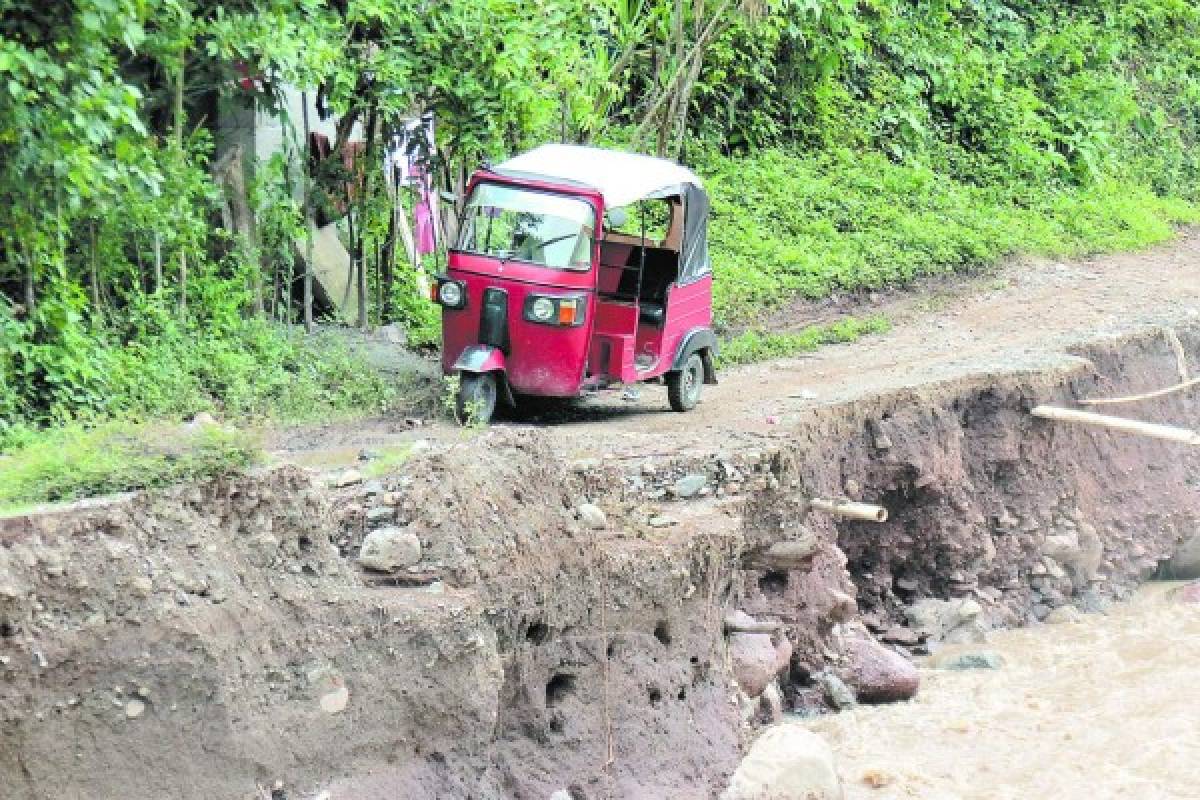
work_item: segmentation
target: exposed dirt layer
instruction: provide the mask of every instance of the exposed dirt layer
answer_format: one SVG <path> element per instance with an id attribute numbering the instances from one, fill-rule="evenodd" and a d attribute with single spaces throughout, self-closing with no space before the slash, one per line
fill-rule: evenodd
<path id="1" fill-rule="evenodd" d="M 1200 324 L 1189 323 L 1187 303 L 1200 302 L 1200 241 L 1193 237 L 1145 259 L 1055 268 L 962 303 L 961 316 L 917 316 L 885 338 L 828 351 L 822 358 L 733 371 L 694 416 L 674 415 L 595 400 L 593 420 L 540 431 L 519 425 L 480 433 L 421 428 L 363 436 L 346 451 L 421 440 L 397 459 L 370 461 L 361 475 L 274 468 L 261 474 L 0 521 L 0 782 L 6 798 L 223 798 L 278 797 L 389 798 L 712 798 L 719 792 L 753 729 L 789 708 L 811 710 L 837 704 L 830 675 L 853 682 L 863 639 L 917 654 L 996 626 L 1035 622 L 1065 603 L 1092 611 L 1129 592 L 1195 531 L 1200 515 L 1196 453 L 1179 445 L 1033 419 L 1036 404 L 1159 388 L 1179 381 L 1181 364 L 1200 365 Z M 1200 398 L 1184 392 L 1127 409 L 1142 419 L 1194 426 Z M 887 523 L 847 521 L 810 509 L 811 498 L 844 496 L 887 507 Z M 1087 270 L 1126 282 L 1107 300 L 1077 289 Z M 949 320 L 1007 332 L 1004 343 L 936 323 Z M 280 445 L 303 453 L 322 443 L 310 430 Z M 1058 308 L 1067 321 L 1039 317 L 1032 296 Z M 1107 330 L 1090 338 L 1073 331 L 1083 324 Z"/>

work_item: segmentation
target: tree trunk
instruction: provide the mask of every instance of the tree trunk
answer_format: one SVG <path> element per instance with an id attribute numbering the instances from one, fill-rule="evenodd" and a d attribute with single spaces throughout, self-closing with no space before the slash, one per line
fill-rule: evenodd
<path id="1" fill-rule="evenodd" d="M 263 284 L 262 272 L 256 256 L 257 248 L 252 214 L 249 205 L 244 175 L 243 150 L 241 144 L 236 144 L 214 164 L 213 173 L 225 190 L 224 195 L 228 202 L 231 216 L 231 228 L 238 238 L 247 264 L 251 271 L 251 284 L 255 314 L 261 316 L 264 311 Z"/>
<path id="2" fill-rule="evenodd" d="M 303 289 L 303 321 L 306 332 L 312 333 L 314 329 L 313 320 L 313 282 L 312 267 L 314 246 L 313 241 L 313 227 L 315 223 L 312 206 L 312 190 L 309 157 L 310 125 L 307 98 L 307 93 L 301 93 L 303 132 L 304 137 L 302 150 L 303 178 L 303 199 L 305 223 L 305 247 Z M 289 285 L 288 292 L 292 291 Z"/>
<path id="3" fill-rule="evenodd" d="M 154 282 L 154 293 L 157 294 L 162 291 L 164 278 L 163 273 L 163 265 L 161 241 L 161 234 L 156 230 L 153 235 Z"/>
<path id="4" fill-rule="evenodd" d="M 91 300 L 94 312 L 98 314 L 100 310 L 101 301 L 97 260 L 97 234 L 94 220 L 90 225 L 90 280 Z"/>
<path id="5" fill-rule="evenodd" d="M 174 143 L 181 166 L 185 161 L 184 148 L 184 128 L 185 122 L 184 99 L 187 53 L 184 49 L 180 54 L 174 89 Z M 185 317 L 187 312 L 187 286 L 188 272 L 186 246 L 186 242 L 180 244 L 179 259 L 179 292 L 178 305 L 180 317 Z"/>

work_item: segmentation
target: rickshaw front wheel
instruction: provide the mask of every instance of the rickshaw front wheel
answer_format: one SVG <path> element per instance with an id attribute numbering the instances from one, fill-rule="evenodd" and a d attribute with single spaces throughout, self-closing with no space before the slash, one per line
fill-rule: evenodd
<path id="1" fill-rule="evenodd" d="M 460 376 L 459 390 L 456 405 L 457 418 L 461 425 L 487 425 L 491 420 L 497 406 L 498 390 L 497 379 L 495 373 L 480 373 L 462 372 Z"/>
<path id="2" fill-rule="evenodd" d="M 687 359 L 682 369 L 676 372 L 668 373 L 666 377 L 670 406 L 674 411 L 683 412 L 692 410 L 698 403 L 704 381 L 704 368 L 702 356 L 698 353 L 692 353 Z"/>

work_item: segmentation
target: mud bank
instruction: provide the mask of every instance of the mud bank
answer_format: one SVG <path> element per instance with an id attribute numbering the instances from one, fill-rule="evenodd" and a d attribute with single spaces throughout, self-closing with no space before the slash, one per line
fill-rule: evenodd
<path id="1" fill-rule="evenodd" d="M 0 785 L 11 798 L 245 798 L 267 796 L 348 798 L 710 798 L 719 794 L 754 728 L 796 705 L 811 710 L 829 702 L 821 676 L 848 673 L 847 654 L 868 638 L 900 651 L 923 652 L 946 640 L 969 640 L 986 628 L 1034 623 L 1061 605 L 1093 610 L 1127 594 L 1198 530 L 1197 454 L 1181 446 L 1033 419 L 1033 405 L 1156 389 L 1179 381 L 1179 361 L 1169 341 L 1157 332 L 1098 342 L 1038 369 L 1004 370 L 811 408 L 767 440 L 631 458 L 567 459 L 554 431 L 491 431 L 421 450 L 391 475 L 342 477 L 340 489 L 293 468 L 0 521 Z M 844 496 L 885 506 L 891 517 L 883 524 L 840 520 L 808 509 L 809 498 Z M 1197 419 L 1200 401 L 1186 392 L 1122 410 L 1141 419 L 1186 425 Z M 366 538 L 399 552 L 389 573 L 363 569 L 358 560 Z M 1200 328 L 1177 330 L 1185 355 L 1200 355 Z"/>

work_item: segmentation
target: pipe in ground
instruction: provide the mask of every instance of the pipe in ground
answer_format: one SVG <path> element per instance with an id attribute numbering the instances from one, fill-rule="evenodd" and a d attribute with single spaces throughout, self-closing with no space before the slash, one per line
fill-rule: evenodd
<path id="1" fill-rule="evenodd" d="M 810 501 L 810 509 L 857 520 L 882 523 L 888 519 L 888 513 L 886 509 L 880 506 L 844 500 L 831 500 L 820 498 L 815 498 Z"/>
<path id="2" fill-rule="evenodd" d="M 1037 406 L 1031 412 L 1033 416 L 1045 419 L 1096 426 L 1131 434 L 1157 438 L 1196 446 L 1200 445 L 1200 433 L 1187 429 L 1082 411 L 1051 406 Z"/>

